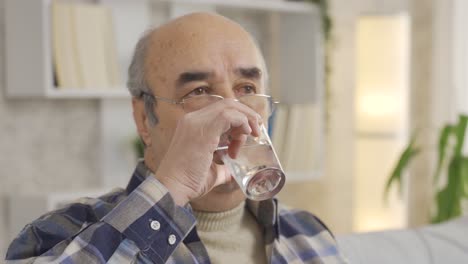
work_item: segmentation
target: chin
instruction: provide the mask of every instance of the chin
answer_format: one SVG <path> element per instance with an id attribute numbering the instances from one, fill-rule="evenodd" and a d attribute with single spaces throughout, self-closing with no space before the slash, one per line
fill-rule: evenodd
<path id="1" fill-rule="evenodd" d="M 210 192 L 203 196 L 191 201 L 192 208 L 196 210 L 202 211 L 213 212 L 220 212 L 232 209 L 239 205 L 243 201 L 246 199 L 244 194 L 234 179 L 226 183 L 218 186 L 212 189 Z"/>

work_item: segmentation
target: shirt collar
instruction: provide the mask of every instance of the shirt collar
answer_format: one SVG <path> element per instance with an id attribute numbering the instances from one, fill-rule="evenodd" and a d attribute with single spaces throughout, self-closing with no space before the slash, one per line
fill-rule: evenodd
<path id="1" fill-rule="evenodd" d="M 247 207 L 261 225 L 266 227 L 273 226 L 277 223 L 278 212 L 277 211 L 277 199 L 270 199 L 262 201 L 255 201 L 247 199 L 246 201 Z"/>
<path id="2" fill-rule="evenodd" d="M 277 226 L 279 219 L 278 203 L 276 199 L 270 199 L 262 201 L 255 201 L 247 199 L 246 204 L 248 209 L 254 216 L 257 220 L 258 223 L 266 228 L 271 228 Z M 151 170 L 145 165 L 144 160 L 140 160 L 137 165 L 129 182 L 126 188 L 127 195 L 134 190 L 150 175 L 152 175 Z M 187 208 L 191 211 L 191 207 L 188 204 Z"/>

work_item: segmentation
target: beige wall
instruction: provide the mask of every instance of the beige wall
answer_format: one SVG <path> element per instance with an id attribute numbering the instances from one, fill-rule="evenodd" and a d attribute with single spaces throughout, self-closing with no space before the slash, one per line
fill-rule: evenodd
<path id="1" fill-rule="evenodd" d="M 320 179 L 312 182 L 288 184 L 281 196 L 283 201 L 294 207 L 307 209 L 323 219 L 326 224 L 336 233 L 347 233 L 352 231 L 353 225 L 353 183 L 355 160 L 354 110 L 355 56 L 355 28 L 356 18 L 361 14 L 394 12 L 407 10 L 407 0 L 389 1 L 354 0 L 345 1 L 330 0 L 331 14 L 333 22 L 333 38 L 330 56 L 331 64 L 331 99 L 329 105 L 329 120 L 326 150 L 326 167 L 324 176 Z"/>
<path id="2" fill-rule="evenodd" d="M 330 55 L 331 69 L 330 84 L 329 119 L 326 144 L 326 162 L 324 174 L 321 179 L 310 182 L 288 184 L 280 196 L 285 203 L 294 207 L 305 209 L 312 212 L 322 219 L 335 233 L 343 233 L 350 232 L 352 227 L 353 156 L 354 150 L 354 118 L 353 114 L 354 78 L 353 72 L 354 62 L 354 21 L 357 11 L 354 4 L 359 1 L 344 1 L 332 0 L 330 11 L 333 22 L 333 37 Z"/>
<path id="3" fill-rule="evenodd" d="M 433 130 L 431 110 L 434 106 L 431 102 L 434 98 L 431 92 L 432 80 L 433 24 L 434 19 L 433 0 L 412 0 L 410 7 L 413 21 L 412 26 L 412 39 L 411 58 L 412 62 L 411 71 L 410 119 L 410 129 L 414 131 L 419 129 L 421 131 L 418 142 L 423 146 L 433 146 L 436 139 Z M 432 168 L 431 164 L 434 164 L 434 153 L 429 151 L 423 151 L 411 166 L 410 170 L 408 200 L 408 224 L 411 226 L 419 226 L 428 223 L 430 212 L 430 207 L 432 200 L 431 196 L 432 176 Z"/>

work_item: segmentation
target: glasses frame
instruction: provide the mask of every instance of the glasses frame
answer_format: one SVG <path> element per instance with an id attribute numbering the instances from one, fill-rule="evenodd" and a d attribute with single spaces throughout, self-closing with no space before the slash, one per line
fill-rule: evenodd
<path id="1" fill-rule="evenodd" d="M 175 105 L 179 105 L 185 110 L 184 104 L 187 99 L 183 98 L 179 100 L 175 100 L 168 98 L 157 96 L 147 92 L 141 92 L 140 95 L 140 99 L 144 96 L 148 96 L 154 100 L 155 101 L 159 100 L 162 101 Z M 262 97 L 267 98 L 270 102 L 271 106 L 271 110 L 270 117 L 274 111 L 275 111 L 276 107 L 280 102 L 279 101 L 275 101 L 273 97 L 269 95 L 263 94 L 246 94 L 248 95 L 243 95 L 238 98 L 235 98 L 234 100 L 242 103 L 239 98 L 250 97 Z M 221 100 L 222 100 L 226 99 L 222 96 L 218 95 L 207 94 L 205 95 L 200 95 L 203 96 L 208 96 L 217 98 Z"/>

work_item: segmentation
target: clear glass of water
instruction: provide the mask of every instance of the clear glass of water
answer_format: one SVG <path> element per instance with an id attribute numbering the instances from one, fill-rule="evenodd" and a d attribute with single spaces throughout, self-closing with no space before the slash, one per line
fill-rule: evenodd
<path id="1" fill-rule="evenodd" d="M 224 163 L 228 168 L 230 172 L 245 194 L 248 199 L 260 201 L 271 198 L 281 190 L 285 182 L 285 175 L 267 132 L 263 125 L 260 137 L 248 136 L 247 140 L 243 146 L 241 147 L 236 159 L 230 158 L 227 152 L 227 147 L 225 143 L 217 149 Z"/>

